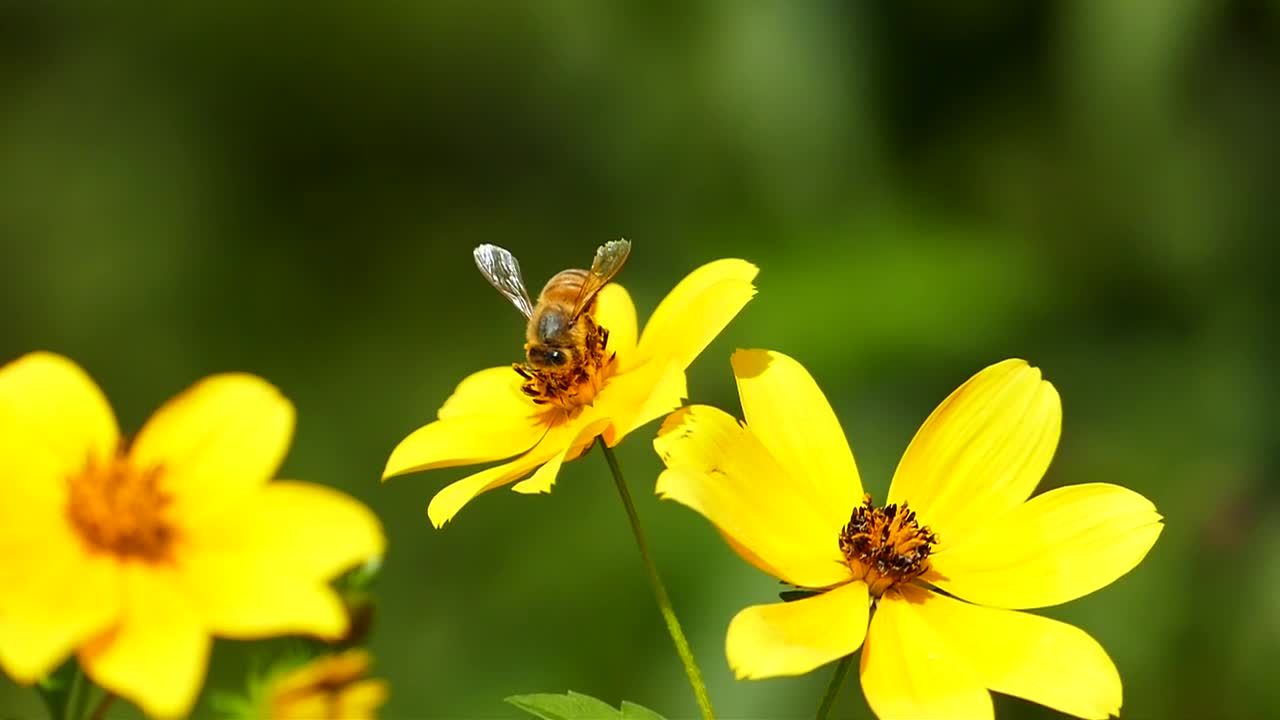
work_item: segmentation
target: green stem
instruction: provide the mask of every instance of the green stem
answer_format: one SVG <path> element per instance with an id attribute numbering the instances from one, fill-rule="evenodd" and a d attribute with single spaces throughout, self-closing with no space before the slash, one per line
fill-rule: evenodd
<path id="1" fill-rule="evenodd" d="M 829 683 L 816 715 L 816 720 L 826 720 L 834 704 L 844 680 L 852 664 L 852 653 L 839 661 Z"/>
<path id="2" fill-rule="evenodd" d="M 92 686 L 87 681 L 84 673 L 77 663 L 71 679 L 63 715 L 63 720 L 83 720 L 85 709 Z"/>
<path id="3" fill-rule="evenodd" d="M 110 706 L 116 697 L 114 693 L 107 690 L 89 720 L 105 720 L 107 711 Z"/>
<path id="4" fill-rule="evenodd" d="M 644 564 L 659 608 L 693 690 L 704 720 L 714 720 L 714 714 L 709 696 L 688 642 L 682 630 L 664 585 L 653 561 L 647 541 L 634 503 L 613 450 L 604 442 L 602 437 L 597 437 L 598 443 L 607 461 L 630 523 L 634 538 Z"/>

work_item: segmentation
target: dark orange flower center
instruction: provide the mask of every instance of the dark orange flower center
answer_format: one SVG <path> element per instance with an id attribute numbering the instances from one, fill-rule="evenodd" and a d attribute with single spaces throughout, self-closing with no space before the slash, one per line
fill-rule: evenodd
<path id="1" fill-rule="evenodd" d="M 536 366 L 528 362 L 514 364 L 514 369 L 524 380 L 521 390 L 537 404 L 546 405 L 556 411 L 565 411 L 574 416 L 582 407 L 590 405 L 605 383 L 612 370 L 614 354 L 607 351 L 608 330 L 596 324 L 591 315 L 584 315 L 579 319 L 581 341 L 571 346 L 554 348 L 559 364 L 546 363 Z"/>
<path id="2" fill-rule="evenodd" d="M 90 463 L 83 472 L 71 478 L 68 484 L 67 515 L 72 525 L 89 547 L 121 557 L 156 562 L 167 558 L 175 535 L 173 527 L 165 518 L 172 499 L 160 486 L 160 468 L 143 469 L 132 466 L 121 456 L 104 463 Z"/>
<path id="3" fill-rule="evenodd" d="M 872 595 L 878 597 L 895 584 L 909 581 L 929 570 L 928 558 L 932 548 L 938 541 L 936 534 L 927 527 L 919 524 L 915 514 L 906 505 L 890 504 L 882 508 L 873 505 L 871 495 L 865 494 L 862 505 L 855 508 L 848 523 L 839 534 L 839 545 L 855 578 L 866 582 Z"/>

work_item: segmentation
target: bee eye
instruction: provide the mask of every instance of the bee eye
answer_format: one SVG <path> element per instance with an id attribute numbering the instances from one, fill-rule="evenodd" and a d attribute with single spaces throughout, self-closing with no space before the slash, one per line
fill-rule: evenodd
<path id="1" fill-rule="evenodd" d="M 549 364 L 557 366 L 563 365 L 567 360 L 567 354 L 558 349 L 552 349 L 547 353 L 546 358 Z"/>

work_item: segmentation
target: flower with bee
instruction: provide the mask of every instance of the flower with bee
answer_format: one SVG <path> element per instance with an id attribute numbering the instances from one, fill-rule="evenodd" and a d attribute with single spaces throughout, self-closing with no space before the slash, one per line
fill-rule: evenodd
<path id="1" fill-rule="evenodd" d="M 741 259 L 722 259 L 699 267 L 682 280 L 657 307 L 643 331 L 639 333 L 635 308 L 627 291 L 612 281 L 629 256 L 630 242 L 621 239 L 601 245 L 589 270 L 572 269 L 559 272 L 542 289 L 536 303 L 528 296 L 516 258 L 506 250 L 487 243 L 473 252 L 481 274 L 515 305 L 527 321 L 524 363 L 484 369 L 465 378 L 440 408 L 436 420 L 411 433 L 390 453 L 383 479 L 426 470 L 502 460 L 506 461 L 461 479 L 436 493 L 427 512 L 434 526 L 443 526 L 477 495 L 508 484 L 521 493 L 548 493 L 562 464 L 584 453 L 598 436 L 611 448 L 634 430 L 680 406 L 686 394 L 685 369 L 754 295 L 755 266 Z"/>

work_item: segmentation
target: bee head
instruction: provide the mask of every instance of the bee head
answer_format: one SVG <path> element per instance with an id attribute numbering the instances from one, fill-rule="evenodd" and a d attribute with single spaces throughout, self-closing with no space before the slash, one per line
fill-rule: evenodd
<path id="1" fill-rule="evenodd" d="M 544 346 L 535 346 L 529 348 L 527 355 L 529 363 L 535 367 L 561 368 L 568 364 L 571 356 L 569 349 Z"/>

